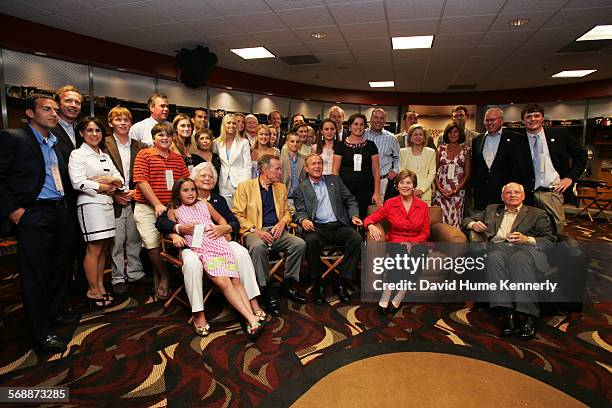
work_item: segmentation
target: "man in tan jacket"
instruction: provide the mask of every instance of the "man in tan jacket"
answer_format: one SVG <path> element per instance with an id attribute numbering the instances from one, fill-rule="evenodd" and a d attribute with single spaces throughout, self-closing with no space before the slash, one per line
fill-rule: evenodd
<path id="1" fill-rule="evenodd" d="M 252 259 L 258 281 L 269 313 L 273 315 L 280 315 L 280 310 L 276 298 L 269 289 L 268 281 L 269 277 L 269 252 L 283 251 L 287 253 L 285 267 L 284 280 L 281 286 L 281 295 L 298 303 L 307 303 L 307 299 L 292 287 L 291 281 L 299 281 L 300 266 L 306 246 L 305 242 L 296 236 L 287 232 L 286 227 L 292 220 L 287 201 L 287 190 L 284 184 L 280 182 L 281 172 L 281 164 L 279 159 L 272 155 L 262 155 L 258 161 L 258 165 L 260 176 L 256 179 L 247 180 L 239 184 L 234 195 L 232 210 L 240 224 L 240 232 L 244 239 L 244 245 L 248 249 Z"/>

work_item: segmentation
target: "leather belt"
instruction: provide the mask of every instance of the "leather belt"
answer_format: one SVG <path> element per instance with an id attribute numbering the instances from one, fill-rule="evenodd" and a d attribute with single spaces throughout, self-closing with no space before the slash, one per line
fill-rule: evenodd
<path id="1" fill-rule="evenodd" d="M 554 190 L 554 188 L 540 187 L 533 191 L 538 192 L 553 192 Z"/>

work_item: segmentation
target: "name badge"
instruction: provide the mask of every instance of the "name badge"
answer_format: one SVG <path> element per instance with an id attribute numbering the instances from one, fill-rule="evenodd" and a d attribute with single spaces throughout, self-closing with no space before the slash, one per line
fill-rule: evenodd
<path id="1" fill-rule="evenodd" d="M 454 163 L 450 163 L 448 166 L 448 179 L 455 179 L 455 176 L 456 166 Z"/>
<path id="2" fill-rule="evenodd" d="M 354 154 L 353 160 L 354 162 L 354 171 L 359 172 L 361 171 L 362 167 L 362 158 L 363 160 L 362 154 Z"/>
<path id="3" fill-rule="evenodd" d="M 546 154 L 542 153 L 540 155 L 540 170 L 539 168 L 540 173 L 544 173 L 545 171 L 545 155 Z"/>
<path id="4" fill-rule="evenodd" d="M 194 248 L 201 248 L 203 243 L 204 234 L 205 230 L 204 229 L 204 225 L 200 224 L 196 224 L 194 228 L 193 237 L 191 247 Z"/>
<path id="5" fill-rule="evenodd" d="M 64 192 L 63 186 L 59 169 L 58 165 L 51 165 L 51 171 L 55 186 L 57 190 L 58 191 L 62 193 Z"/>
<path id="6" fill-rule="evenodd" d="M 165 171 L 166 181 L 166 186 L 168 191 L 171 191 L 173 187 L 174 183 L 173 172 L 172 170 L 167 170 Z"/>

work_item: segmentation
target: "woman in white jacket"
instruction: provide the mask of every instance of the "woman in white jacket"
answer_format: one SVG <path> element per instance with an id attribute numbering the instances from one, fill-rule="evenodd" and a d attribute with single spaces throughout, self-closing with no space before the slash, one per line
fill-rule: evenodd
<path id="1" fill-rule="evenodd" d="M 116 190 L 123 188 L 123 179 L 108 155 L 103 153 L 101 149 L 104 145 L 104 126 L 100 120 L 94 117 L 86 117 L 81 120 L 77 126 L 76 131 L 83 139 L 81 147 L 72 151 L 69 162 L 69 172 L 73 188 L 80 193 L 77 199 L 77 216 L 87 247 L 84 262 L 84 269 L 89 288 L 86 295 L 91 306 L 106 307 L 110 305 L 113 299 L 106 291 L 103 284 L 103 274 L 105 262 L 105 256 L 110 240 L 115 234 L 115 222 L 112 196 Z"/>
<path id="2" fill-rule="evenodd" d="M 237 186 L 242 182 L 251 178 L 251 158 L 249 141 L 238 134 L 236 120 L 234 114 L 226 114 L 222 121 L 220 135 L 215 141 L 216 148 L 221 161 L 221 169 L 219 177 L 219 194 L 224 197 L 227 202 L 229 207 L 232 208 L 232 199 Z"/>

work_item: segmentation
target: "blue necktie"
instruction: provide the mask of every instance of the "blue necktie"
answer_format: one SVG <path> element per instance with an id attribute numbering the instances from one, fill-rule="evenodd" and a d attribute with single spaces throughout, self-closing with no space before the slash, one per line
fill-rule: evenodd
<path id="1" fill-rule="evenodd" d="M 541 150 L 542 152 L 540 137 L 536 134 L 533 146 L 532 159 L 533 159 L 535 179 L 536 180 L 535 185 L 536 189 L 539 185 L 541 180 L 541 173 L 540 171 L 541 165 L 540 161 L 541 157 Z"/>

